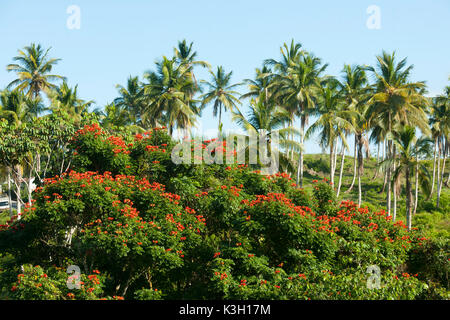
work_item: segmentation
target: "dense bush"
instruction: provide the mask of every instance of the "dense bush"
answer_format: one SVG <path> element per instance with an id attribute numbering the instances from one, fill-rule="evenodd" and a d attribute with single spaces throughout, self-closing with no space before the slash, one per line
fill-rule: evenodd
<path id="1" fill-rule="evenodd" d="M 20 220 L 16 217 L 0 228 L 0 268 L 0 282 L 3 296 L 10 299 L 337 299 L 385 299 L 448 298 L 448 243 L 438 243 L 423 237 L 417 229 L 408 232 L 402 221 L 393 223 L 384 211 L 376 212 L 347 201 L 338 204 L 332 187 L 327 181 L 315 182 L 312 194 L 298 188 L 287 174 L 280 173 L 265 177 L 244 165 L 230 164 L 174 164 L 170 157 L 174 143 L 163 129 L 135 135 L 110 135 L 95 124 L 83 128 L 75 134 L 71 145 L 75 154 L 71 171 L 46 180 L 44 185 L 35 191 L 32 205 L 26 209 Z M 68 289 L 66 268 L 71 265 L 80 266 L 82 285 L 79 289 Z M 380 268 L 380 287 L 371 289 L 366 283 L 374 276 L 366 271 L 370 265 Z"/>

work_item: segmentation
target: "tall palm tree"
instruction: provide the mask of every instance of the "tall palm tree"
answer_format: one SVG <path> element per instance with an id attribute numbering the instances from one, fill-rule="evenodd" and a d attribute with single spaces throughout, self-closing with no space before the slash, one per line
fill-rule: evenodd
<path id="1" fill-rule="evenodd" d="M 121 109 L 125 109 L 132 118 L 133 122 L 137 124 L 141 124 L 141 115 L 143 110 L 144 96 L 144 90 L 137 76 L 135 77 L 130 76 L 127 80 L 126 88 L 120 85 L 116 85 L 120 96 L 114 99 L 114 104 Z"/>
<path id="2" fill-rule="evenodd" d="M 335 159 L 336 155 L 335 148 L 339 138 L 342 142 L 347 147 L 346 134 L 355 130 L 351 120 L 356 116 L 355 112 L 345 108 L 345 105 L 342 93 L 339 89 L 340 84 L 335 78 L 329 78 L 322 83 L 318 90 L 317 101 L 319 117 L 308 129 L 306 133 L 306 139 L 310 138 L 314 134 L 319 132 L 320 144 L 323 149 L 329 147 L 330 153 L 330 180 L 334 185 L 335 166 L 336 162 Z"/>
<path id="3" fill-rule="evenodd" d="M 303 52 L 299 52 L 297 48 L 295 56 L 291 51 L 289 55 L 283 55 L 282 61 L 274 65 L 275 72 L 273 76 L 273 82 L 271 86 L 275 92 L 276 99 L 287 109 L 290 114 L 295 114 L 300 117 L 300 151 L 298 163 L 297 178 L 297 183 L 301 188 L 303 185 L 303 171 L 305 128 L 310 115 L 314 114 L 315 110 L 315 97 L 319 83 L 320 77 L 326 68 L 327 64 L 322 65 L 321 59 L 310 53 Z"/>
<path id="4" fill-rule="evenodd" d="M 126 108 L 125 106 L 116 104 L 113 102 L 105 106 L 104 111 L 99 112 L 101 119 L 102 126 L 106 128 L 121 127 L 132 125 L 134 123 L 133 118 Z"/>
<path id="5" fill-rule="evenodd" d="M 417 171 L 418 181 L 424 193 L 426 194 L 430 192 L 430 187 L 429 174 L 424 164 L 417 161 L 420 155 L 430 156 L 430 147 L 432 140 L 425 137 L 418 142 L 415 133 L 415 128 L 407 126 L 401 128 L 399 132 L 394 132 L 394 142 L 397 147 L 399 156 L 398 165 L 393 175 L 394 181 L 398 181 L 402 175 L 404 176 L 406 189 L 406 217 L 408 230 L 411 230 L 412 218 L 412 189 L 411 176 L 416 169 Z M 390 162 L 393 159 L 389 159 Z"/>
<path id="6" fill-rule="evenodd" d="M 46 50 L 39 44 L 37 45 L 33 43 L 29 46 L 25 46 L 24 50 L 19 50 L 19 55 L 12 59 L 18 63 L 9 64 L 7 67 L 8 72 L 14 72 L 17 74 L 18 78 L 12 81 L 7 87 L 8 89 L 13 87 L 21 91 L 25 92 L 28 97 L 36 99 L 40 94 L 41 91 L 48 93 L 50 89 L 56 88 L 56 85 L 52 83 L 54 81 L 65 80 L 65 78 L 59 75 L 53 74 L 49 74 L 52 70 L 53 66 L 62 59 L 49 58 L 48 55 L 50 48 Z"/>
<path id="7" fill-rule="evenodd" d="M 174 54 L 179 64 L 183 64 L 187 65 L 192 77 L 192 78 L 197 88 L 197 81 L 193 69 L 194 66 L 198 66 L 210 68 L 211 67 L 209 63 L 205 61 L 200 60 L 196 60 L 197 52 L 193 50 L 193 41 L 188 45 L 185 39 L 178 42 L 178 46 L 174 48 Z"/>
<path id="8" fill-rule="evenodd" d="M 13 91 L 5 90 L 0 93 L 0 118 L 6 119 L 11 125 L 13 123 L 18 124 L 30 120 L 31 113 L 29 113 L 27 107 L 28 107 L 27 100 L 26 96 L 22 92 L 15 90 Z"/>
<path id="9" fill-rule="evenodd" d="M 291 126 L 286 127 L 285 125 L 289 120 L 289 114 L 284 108 L 279 106 L 274 103 L 267 103 L 263 93 L 258 99 L 252 99 L 250 103 L 250 109 L 246 117 L 238 110 L 232 112 L 232 120 L 236 122 L 247 134 L 246 138 L 250 141 L 249 136 L 258 137 L 258 141 L 269 141 L 269 151 L 272 155 L 276 152 L 279 156 L 278 162 L 280 166 L 279 171 L 287 171 L 292 172 L 294 169 L 294 164 L 284 151 L 289 148 L 300 149 L 298 143 L 290 139 L 291 135 L 298 135 L 298 130 Z M 275 134 L 279 137 L 279 146 L 274 146 L 270 143 L 271 139 Z M 247 151 L 252 148 L 258 147 L 249 143 Z"/>
<path id="10" fill-rule="evenodd" d="M 244 83 L 248 85 L 248 92 L 240 96 L 240 99 L 253 98 L 257 100 L 263 94 L 266 101 L 270 98 L 269 87 L 272 82 L 272 78 L 271 75 L 273 74 L 271 69 L 268 66 L 264 65 L 261 69 L 257 68 L 256 69 L 255 79 L 244 79 Z"/>
<path id="11" fill-rule="evenodd" d="M 356 65 L 352 66 L 345 64 L 341 72 L 343 75 L 341 85 L 342 94 L 348 109 L 353 110 L 359 113 L 358 119 L 353 119 L 360 125 L 355 127 L 360 129 L 364 123 L 361 116 L 363 114 L 364 104 L 367 99 L 369 90 L 367 77 L 363 67 Z M 362 130 L 357 130 L 358 134 L 355 133 L 354 156 L 354 172 L 351 184 L 346 192 L 350 192 L 352 189 L 356 180 L 357 174 L 357 154 L 363 154 L 359 149 L 364 143 Z M 359 170 L 362 168 L 362 163 L 358 165 Z"/>
<path id="12" fill-rule="evenodd" d="M 444 116 L 442 120 L 442 123 L 444 127 L 443 131 L 444 137 L 445 142 L 446 140 L 447 148 L 447 153 L 444 153 L 444 162 L 442 171 L 441 186 L 440 188 L 442 189 L 443 179 L 444 181 L 445 162 L 448 153 L 450 153 L 450 116 L 450 86 L 446 86 L 444 90 L 444 94 L 442 94 L 436 97 L 436 104 L 440 105 L 446 111 Z M 450 171 L 446 183 L 447 187 L 450 182 Z M 450 81 L 450 76 L 449 79 Z"/>
<path id="13" fill-rule="evenodd" d="M 439 96 L 433 99 L 432 112 L 430 119 L 430 123 L 432 134 L 435 139 L 435 142 L 437 146 L 437 196 L 436 205 L 439 209 L 440 201 L 440 197 L 444 178 L 445 164 L 450 147 L 450 99 L 445 96 L 450 94 L 450 90 L 447 90 L 446 95 Z M 433 166 L 433 176 L 434 178 L 434 173 L 436 164 Z M 441 167 L 441 157 L 443 157 L 442 170 Z M 433 177 L 433 185 L 434 185 L 435 180 Z M 436 163 L 436 155 L 434 163 Z"/>
<path id="14" fill-rule="evenodd" d="M 194 125 L 199 112 L 192 97 L 196 90 L 191 75 L 189 65 L 184 63 L 178 64 L 176 56 L 171 59 L 165 57 L 160 61 L 156 62 L 156 71 L 147 71 L 143 76 L 148 82 L 144 84 L 145 101 L 142 116 L 143 125 L 149 127 L 163 124 L 168 126 L 170 135 L 172 135 L 175 127 L 182 129 L 188 129 Z M 164 123 L 160 123 L 162 119 L 164 119 Z"/>
<path id="15" fill-rule="evenodd" d="M 240 83 L 231 84 L 232 70 L 227 74 L 221 65 L 217 69 L 216 73 L 210 71 L 212 81 L 210 82 L 204 80 L 200 81 L 207 86 L 207 92 L 199 97 L 202 102 L 202 108 L 211 103 L 213 103 L 213 116 L 216 117 L 218 113 L 218 123 L 219 135 L 222 131 L 222 110 L 234 112 L 235 110 L 239 112 L 238 104 L 242 104 L 238 98 L 239 92 L 232 90 L 242 84 Z"/>
<path id="16" fill-rule="evenodd" d="M 287 76 L 289 72 L 289 68 L 297 61 L 298 61 L 305 52 L 302 48 L 302 44 L 296 42 L 292 38 L 290 45 L 285 42 L 281 48 L 280 46 L 281 59 L 277 61 L 278 60 L 272 59 L 266 59 L 264 62 L 264 66 L 267 68 L 273 68 L 275 71 L 271 74 L 267 72 L 265 76 L 261 75 L 266 83 L 274 82 L 270 81 L 281 76 Z M 279 97 L 273 97 L 276 99 L 278 104 L 284 107 L 288 112 L 290 116 L 290 121 L 285 125 L 289 126 L 293 126 L 295 119 L 295 115 L 297 111 L 297 105 L 293 104 L 288 104 Z M 294 154 L 293 150 L 287 150 L 288 154 L 293 160 Z M 274 89 L 270 91 L 277 92 L 277 88 L 273 87 L 273 84 L 267 88 Z M 271 97 L 266 91 L 265 97 L 267 98 Z"/>
<path id="17" fill-rule="evenodd" d="M 92 105 L 94 101 L 86 101 L 78 97 L 78 88 L 77 84 L 74 88 L 69 87 L 65 80 L 61 85 L 51 92 L 49 95 L 51 102 L 50 108 L 53 112 L 58 113 L 63 113 L 73 118 L 77 122 L 81 121 L 82 114 L 85 112 L 88 112 L 88 108 Z"/>
<path id="18" fill-rule="evenodd" d="M 394 51 L 391 55 L 384 51 L 377 58 L 377 63 L 376 67 L 367 67 L 368 70 L 372 72 L 376 79 L 375 86 L 375 93 L 369 101 L 369 107 L 367 111 L 369 123 L 376 123 L 381 122 L 387 130 L 388 148 L 388 156 L 391 160 L 395 158 L 395 146 L 392 141 L 392 133 L 393 123 L 399 123 L 403 125 L 417 126 L 425 134 L 429 134 L 428 120 L 425 112 L 423 106 L 428 104 L 427 99 L 422 95 L 422 91 L 425 87 L 425 82 L 410 82 L 409 79 L 413 65 L 407 66 L 407 60 L 406 58 L 397 63 Z M 391 180 L 392 168 L 387 166 L 387 178 L 388 182 L 387 195 L 387 212 L 391 215 Z M 393 189 L 394 197 L 394 218 L 396 215 L 396 188 Z M 395 166 L 395 160 L 390 163 Z"/>

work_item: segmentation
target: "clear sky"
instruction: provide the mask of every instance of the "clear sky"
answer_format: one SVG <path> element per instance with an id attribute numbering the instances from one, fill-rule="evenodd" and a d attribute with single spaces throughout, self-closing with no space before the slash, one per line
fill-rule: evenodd
<path id="1" fill-rule="evenodd" d="M 408 62 L 415 65 L 411 80 L 426 80 L 430 95 L 441 93 L 450 76 L 450 0 L 444 0 L 368 0 L 324 1 L 282 0 L 275 1 L 257 0 L 236 1 L 194 0 L 150 1 L 126 0 L 91 1 L 77 0 L 40 1 L 2 0 L 0 5 L 0 88 L 4 88 L 14 78 L 14 74 L 6 72 L 5 66 L 11 62 L 18 49 L 35 42 L 51 48 L 51 56 L 64 59 L 54 69 L 55 73 L 66 76 L 71 86 L 78 84 L 81 99 L 95 100 L 97 106 L 103 106 L 117 97 L 116 84 L 125 84 L 129 75 L 141 75 L 145 71 L 153 68 L 155 60 L 165 55 L 170 57 L 178 40 L 186 39 L 193 42 L 199 59 L 208 61 L 212 66 L 223 65 L 227 71 L 232 70 L 234 83 L 253 77 L 255 68 L 260 66 L 265 58 L 280 58 L 280 45 L 293 39 L 302 44 L 304 49 L 312 52 L 329 64 L 327 74 L 338 75 L 344 63 L 375 64 L 375 56 L 383 50 L 396 51 L 399 58 L 408 57 Z M 68 17 L 67 8 L 71 5 L 76 5 L 81 9 L 80 29 L 68 29 L 67 24 Z M 366 11 L 373 4 L 380 9 L 380 29 L 368 29 L 367 20 L 374 16 Z M 204 111 L 201 121 L 203 130 L 217 128 L 217 120 L 212 118 L 211 109 Z M 308 153 L 321 151 L 314 139 L 305 145 Z M 229 116 L 224 116 L 224 128 L 236 128 L 230 121 Z M 198 78 L 208 77 L 205 71 L 197 70 Z"/>

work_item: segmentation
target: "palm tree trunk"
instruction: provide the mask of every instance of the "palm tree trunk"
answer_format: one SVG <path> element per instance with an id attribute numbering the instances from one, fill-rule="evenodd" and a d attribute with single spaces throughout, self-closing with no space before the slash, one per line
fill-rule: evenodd
<path id="1" fill-rule="evenodd" d="M 436 167 L 437 151 L 438 137 L 436 137 L 434 143 L 434 148 L 433 165 L 433 174 L 431 187 L 431 191 L 427 199 L 428 200 L 430 199 L 434 191 L 435 182 L 436 172 Z"/>
<path id="2" fill-rule="evenodd" d="M 445 171 L 446 162 L 449 145 L 448 147 L 448 142 L 445 138 L 444 150 L 443 155 L 443 164 L 441 174 L 442 175 L 440 181 L 440 190 L 442 191 L 443 184 Z"/>
<path id="3" fill-rule="evenodd" d="M 303 155 L 304 133 L 305 121 L 306 120 L 303 115 L 301 118 L 300 138 L 300 146 L 299 163 L 297 173 L 297 185 L 300 185 L 300 188 L 303 188 L 303 160 L 304 162 Z"/>
<path id="4" fill-rule="evenodd" d="M 330 144 L 330 181 L 333 186 L 334 184 L 334 152 L 335 148 L 334 146 L 334 142 L 333 140 Z"/>
<path id="5" fill-rule="evenodd" d="M 357 173 L 358 177 L 358 206 L 360 207 L 362 203 L 362 197 L 361 180 L 361 172 L 358 168 L 358 175 Z"/>
<path id="6" fill-rule="evenodd" d="M 378 166 L 379 161 L 380 149 L 380 143 L 377 143 L 377 158 L 376 162 Z M 378 170 L 375 170 L 375 173 L 373 178 L 372 178 L 373 180 L 377 178 L 378 174 Z"/>
<path id="7" fill-rule="evenodd" d="M 391 214 L 391 171 L 391 167 L 392 166 L 388 165 L 386 170 L 387 170 L 386 178 L 387 184 L 386 182 L 387 188 L 386 194 L 387 200 L 386 199 L 387 204 L 387 212 L 389 217 Z M 391 142 L 389 139 L 388 144 L 388 157 L 391 157 Z"/>
<path id="8" fill-rule="evenodd" d="M 397 220 L 396 219 L 397 209 L 397 182 L 396 184 L 394 180 L 393 187 L 393 221 Z M 393 146 L 393 172 L 395 172 L 396 168 L 396 148 L 394 144 Z"/>
<path id="9" fill-rule="evenodd" d="M 222 108 L 223 107 L 219 106 L 219 117 L 218 130 L 219 132 L 218 136 L 220 136 L 221 130 L 221 118 Z"/>
<path id="10" fill-rule="evenodd" d="M 382 169 L 384 173 L 384 179 L 383 186 L 381 190 L 382 191 L 379 191 L 380 194 L 383 193 L 386 187 L 387 181 L 387 170 L 386 168 L 382 168 Z M 383 145 L 383 161 L 387 159 L 386 158 L 388 153 L 388 143 L 387 145 L 386 140 L 384 140 Z"/>
<path id="11" fill-rule="evenodd" d="M 410 177 L 410 170 L 409 166 L 406 166 L 406 170 L 405 168 L 406 174 L 406 219 L 408 230 L 411 230 L 411 222 L 412 218 L 411 213 L 411 199 L 412 195 Z M 394 192 L 396 188 L 394 186 Z"/>
<path id="12" fill-rule="evenodd" d="M 345 157 L 345 147 L 343 143 L 342 145 L 341 163 L 339 177 L 339 179 L 337 193 L 337 197 L 339 197 L 341 186 L 343 170 Z"/>
<path id="13" fill-rule="evenodd" d="M 354 172 L 353 177 L 351 184 L 349 188 L 346 192 L 347 193 L 351 191 L 353 187 L 356 180 L 357 171 L 356 173 L 357 167 L 357 137 L 355 133 L 355 137 L 354 154 L 354 155 L 353 174 Z"/>
<path id="14" fill-rule="evenodd" d="M 439 138 L 438 144 L 438 148 L 437 167 L 437 194 L 436 207 L 439 208 L 440 196 L 440 162 L 442 147 L 442 143 L 440 139 Z"/>
<path id="15" fill-rule="evenodd" d="M 418 176 L 419 166 L 418 159 L 416 156 L 415 178 L 415 190 L 414 203 L 414 207 L 413 214 L 416 214 L 418 202 L 418 193 L 419 185 Z"/>
<path id="16" fill-rule="evenodd" d="M 362 202 L 361 176 L 363 172 L 363 161 L 362 146 L 363 148 L 362 141 L 362 135 L 360 134 L 358 134 L 358 156 L 357 154 L 358 162 L 358 206 L 361 206 Z"/>
<path id="17" fill-rule="evenodd" d="M 335 174 L 337 166 L 337 162 L 338 146 L 338 140 L 336 139 L 334 151 L 334 157 L 333 162 L 334 160 L 333 170 Z"/>

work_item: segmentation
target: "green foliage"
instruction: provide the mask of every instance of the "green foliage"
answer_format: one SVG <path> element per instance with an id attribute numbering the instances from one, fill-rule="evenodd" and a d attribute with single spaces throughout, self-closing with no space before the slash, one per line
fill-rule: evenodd
<path id="1" fill-rule="evenodd" d="M 163 129 L 138 134 L 123 132 L 112 136 L 95 124 L 85 126 L 76 132 L 70 146 L 76 152 L 72 164 L 78 171 L 70 171 L 46 180 L 33 194 L 32 205 L 26 207 L 21 220 L 12 219 L 0 227 L 0 281 L 2 297 L 8 299 L 301 299 L 443 299 L 448 298 L 448 243 L 428 239 L 418 230 L 408 231 L 402 221 L 393 223 L 383 210 L 360 208 L 350 200 L 338 203 L 333 188 L 326 180 L 314 182 L 312 191 L 300 189 L 286 173 L 263 176 L 244 165 L 198 165 L 190 164 L 174 165 L 169 158 L 174 143 Z M 83 285 L 80 289 L 68 289 L 66 268 L 70 265 L 80 266 Z M 367 267 L 377 265 L 381 270 L 380 289 L 369 289 Z"/>

